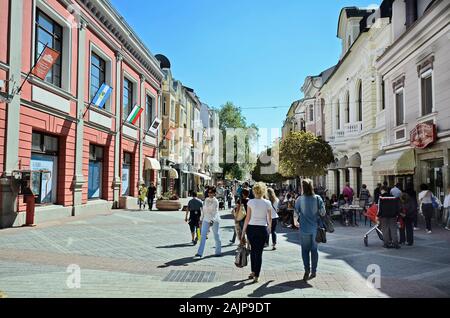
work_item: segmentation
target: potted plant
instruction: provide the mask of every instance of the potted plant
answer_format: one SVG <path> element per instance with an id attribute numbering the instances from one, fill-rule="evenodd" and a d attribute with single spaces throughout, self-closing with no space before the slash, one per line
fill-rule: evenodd
<path id="1" fill-rule="evenodd" d="M 156 208 L 161 211 L 178 211 L 182 208 L 181 203 L 178 196 L 174 193 L 170 192 L 167 192 L 158 198 L 156 202 Z"/>

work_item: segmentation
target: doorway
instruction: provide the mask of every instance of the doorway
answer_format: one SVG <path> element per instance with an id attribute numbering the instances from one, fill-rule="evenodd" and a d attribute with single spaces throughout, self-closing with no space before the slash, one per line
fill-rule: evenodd
<path id="1" fill-rule="evenodd" d="M 431 160 L 423 161 L 423 164 L 425 176 L 425 183 L 429 184 L 430 189 L 439 200 L 443 202 L 445 194 L 443 179 L 444 159 L 443 158 L 439 159 L 435 159 Z"/>

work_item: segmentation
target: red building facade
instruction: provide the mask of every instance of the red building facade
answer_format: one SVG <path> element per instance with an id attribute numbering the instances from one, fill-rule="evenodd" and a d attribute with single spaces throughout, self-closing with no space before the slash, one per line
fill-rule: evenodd
<path id="1" fill-rule="evenodd" d="M 20 184 L 30 174 L 31 187 L 37 198 L 36 221 L 86 213 L 103 213 L 114 207 L 130 207 L 136 200 L 139 183 L 156 181 L 157 172 L 144 170 L 146 160 L 157 157 L 157 136 L 147 133 L 154 118 L 158 116 L 163 74 L 160 69 L 159 63 L 110 4 L 107 0 L 92 1 L 86 0 L 0 0 L 0 82 L 0 92 L 4 98 L 0 99 L 0 170 L 2 174 L 0 190 L 0 227 L 23 224 L 25 211 Z M 60 57 L 44 80 L 31 75 L 19 95 L 17 90 L 46 44 L 60 53 Z M 112 93 L 102 109 L 90 104 L 97 91 L 104 82 L 112 88 Z M 133 125 L 125 122 L 135 105 L 141 106 L 144 111 L 137 123 Z"/>

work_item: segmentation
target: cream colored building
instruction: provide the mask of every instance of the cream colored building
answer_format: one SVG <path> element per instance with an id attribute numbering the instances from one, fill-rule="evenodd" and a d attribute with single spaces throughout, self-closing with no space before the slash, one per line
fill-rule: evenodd
<path id="1" fill-rule="evenodd" d="M 373 172 L 372 162 L 378 155 L 384 141 L 384 129 L 381 125 L 377 125 L 377 114 L 380 108 L 381 84 L 377 77 L 375 65 L 376 60 L 391 43 L 390 14 L 389 5 L 386 0 L 378 10 L 351 7 L 342 9 L 339 18 L 337 36 L 342 40 L 342 52 L 339 62 L 330 76 L 326 81 L 320 91 L 325 105 L 325 136 L 332 146 L 336 157 L 336 163 L 330 166 L 327 179 L 328 195 L 341 193 L 345 183 L 349 182 L 355 193 L 359 191 L 362 184 L 366 184 L 369 190 L 373 191 L 379 179 Z"/>
<path id="2" fill-rule="evenodd" d="M 435 1 L 427 0 L 409 1 L 397 0 L 393 4 L 393 12 L 391 36 L 394 42 L 377 61 L 376 66 L 379 71 L 379 79 L 384 85 L 385 104 L 378 108 L 377 125 L 383 131 L 384 141 L 382 145 L 383 154 L 378 157 L 374 163 L 374 173 L 392 183 L 401 183 L 404 188 L 414 185 L 417 191 L 422 183 L 428 184 L 435 195 L 443 199 L 446 187 L 450 185 L 450 50 L 450 0 Z M 419 124 L 425 124 L 425 129 L 416 129 Z M 426 140 L 432 136 L 434 128 L 436 137 Z"/>

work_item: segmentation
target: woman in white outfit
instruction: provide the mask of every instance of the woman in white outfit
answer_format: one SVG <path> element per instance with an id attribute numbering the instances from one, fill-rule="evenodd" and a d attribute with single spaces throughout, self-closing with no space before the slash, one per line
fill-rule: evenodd
<path id="1" fill-rule="evenodd" d="M 245 240 L 245 235 L 246 233 L 251 246 L 251 266 L 252 272 L 249 277 L 249 279 L 253 279 L 254 283 L 258 282 L 262 264 L 262 256 L 267 236 L 271 232 L 272 218 L 271 220 L 272 212 L 271 202 L 262 198 L 266 195 L 267 187 L 262 183 L 257 183 L 253 188 L 253 192 L 255 196 L 255 199 L 250 200 L 247 205 L 247 214 L 241 239 L 241 244 L 244 244 Z"/>
<path id="2" fill-rule="evenodd" d="M 220 222 L 219 207 L 219 203 L 215 196 L 216 194 L 216 189 L 212 186 L 208 191 L 208 196 L 205 200 L 203 207 L 201 234 L 201 242 L 197 252 L 196 257 L 202 257 L 203 255 L 206 242 L 206 237 L 208 232 L 211 227 L 214 234 L 215 244 L 215 256 L 221 256 L 221 242 L 219 234 Z"/>
<path id="3" fill-rule="evenodd" d="M 277 238 L 276 229 L 278 221 L 279 216 L 278 215 L 278 210 L 279 200 L 276 196 L 274 191 L 271 187 L 267 190 L 268 196 L 268 200 L 270 201 L 272 209 L 272 225 L 271 229 L 272 243 L 272 250 L 276 250 Z M 268 235 L 267 238 L 266 243 L 266 247 L 270 246 L 269 245 L 270 235 Z"/>

